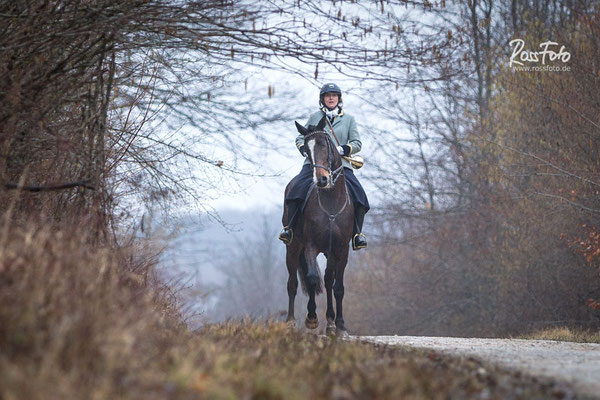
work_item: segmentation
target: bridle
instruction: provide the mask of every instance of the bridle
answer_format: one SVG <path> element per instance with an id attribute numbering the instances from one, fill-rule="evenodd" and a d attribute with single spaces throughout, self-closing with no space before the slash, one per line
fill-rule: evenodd
<path id="1" fill-rule="evenodd" d="M 324 131 L 314 131 L 305 135 L 305 142 L 309 138 L 318 134 L 324 134 L 327 144 L 328 148 L 327 155 L 327 166 L 322 165 L 314 163 L 313 159 L 311 159 L 315 156 L 311 154 L 311 157 L 309 157 L 309 162 L 314 169 L 315 167 L 324 169 L 329 172 L 330 180 L 332 188 L 333 187 L 338 178 L 343 175 L 343 165 L 340 161 L 340 166 L 334 170 L 331 169 L 331 157 L 332 151 L 337 151 L 334 147 L 332 142 L 328 134 Z"/>
<path id="2" fill-rule="evenodd" d="M 340 166 L 332 171 L 331 166 L 331 155 L 333 151 L 337 151 L 328 134 L 324 131 L 314 131 L 305 135 L 305 142 L 306 144 L 306 139 L 317 134 L 324 134 L 325 136 L 328 148 L 327 157 L 327 162 L 328 166 L 324 166 L 319 164 L 315 164 L 312 159 L 314 155 L 310 154 L 309 161 L 313 167 L 323 168 L 329 172 L 330 176 L 331 186 L 333 187 L 338 178 L 344 175 L 343 168 L 343 164 L 340 160 Z M 345 209 L 350 200 L 349 198 L 348 189 L 345 190 L 345 200 L 343 205 L 334 215 L 325 209 L 321 201 L 320 188 L 317 188 L 317 196 L 319 207 L 328 215 L 329 221 L 329 225 L 328 256 L 332 254 L 332 247 L 333 225 L 336 217 L 342 213 Z"/>

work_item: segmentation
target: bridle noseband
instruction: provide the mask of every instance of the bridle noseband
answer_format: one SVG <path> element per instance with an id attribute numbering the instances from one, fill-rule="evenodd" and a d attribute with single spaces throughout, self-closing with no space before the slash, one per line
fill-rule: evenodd
<path id="1" fill-rule="evenodd" d="M 305 136 L 305 143 L 308 137 L 309 138 L 318 134 L 324 134 L 327 144 L 328 148 L 327 155 L 327 162 L 328 166 L 324 166 L 319 164 L 314 163 L 313 159 L 314 155 L 312 153 L 309 159 L 310 163 L 313 168 L 315 167 L 324 169 L 329 172 L 331 184 L 332 188 L 333 187 L 338 178 L 343 174 L 343 165 L 340 161 L 340 166 L 334 170 L 331 169 L 331 155 L 332 151 L 338 151 L 333 146 L 333 144 L 328 134 L 324 131 L 313 131 Z"/>

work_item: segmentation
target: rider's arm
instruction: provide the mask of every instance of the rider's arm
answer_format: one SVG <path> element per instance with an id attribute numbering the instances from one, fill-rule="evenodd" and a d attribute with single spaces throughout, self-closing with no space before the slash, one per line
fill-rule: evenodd
<path id="1" fill-rule="evenodd" d="M 295 138 L 295 143 L 297 148 L 303 156 L 305 156 L 305 152 L 303 148 L 304 144 L 304 137 L 301 133 Z M 317 120 L 315 123 L 315 115 L 311 115 L 311 117 L 310 117 L 305 125 L 306 128 L 310 125 L 315 125 L 319 122 Z"/>
<path id="2" fill-rule="evenodd" d="M 296 137 L 295 143 L 297 148 L 303 156 L 304 154 L 304 136 L 300 134 Z"/>
<path id="3" fill-rule="evenodd" d="M 348 143 L 347 143 L 350 147 L 350 154 L 354 154 L 359 152 L 362 147 L 362 143 L 358 131 L 357 125 L 353 116 L 352 115 L 349 127 L 348 136 Z"/>

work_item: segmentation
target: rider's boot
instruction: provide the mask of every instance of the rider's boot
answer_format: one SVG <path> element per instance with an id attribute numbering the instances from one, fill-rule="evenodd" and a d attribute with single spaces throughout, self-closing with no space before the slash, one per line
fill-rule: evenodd
<path id="1" fill-rule="evenodd" d="M 300 201 L 291 201 L 287 203 L 287 222 L 279 234 L 278 238 L 288 245 L 292 242 L 293 238 L 293 228 L 297 220 L 300 213 Z"/>
<path id="2" fill-rule="evenodd" d="M 363 206 L 359 205 L 355 205 L 355 213 L 353 234 L 352 243 L 352 247 L 354 251 L 367 247 L 367 243 L 366 236 L 362 232 L 362 228 L 365 214 L 366 210 Z"/>

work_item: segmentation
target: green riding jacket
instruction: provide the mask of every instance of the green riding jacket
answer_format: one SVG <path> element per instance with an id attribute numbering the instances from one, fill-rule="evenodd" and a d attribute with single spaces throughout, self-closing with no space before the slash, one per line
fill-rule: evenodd
<path id="1" fill-rule="evenodd" d="M 332 125 L 334 131 L 339 141 L 339 145 L 346 145 L 350 146 L 350 155 L 358 153 L 361 149 L 362 145 L 355 120 L 355 118 L 341 110 L 339 115 L 334 118 Z M 318 111 L 310 116 L 305 126 L 314 125 L 316 126 L 323 116 L 324 115 L 323 111 Z M 295 142 L 298 149 L 304 145 L 304 136 L 300 134 L 296 138 Z M 327 123 L 324 129 L 330 136 L 337 148 L 337 142 L 332 134 L 328 124 Z M 343 167 L 351 168 L 351 164 L 346 160 L 342 158 Z M 303 164 L 311 164 L 307 157 Z"/>

